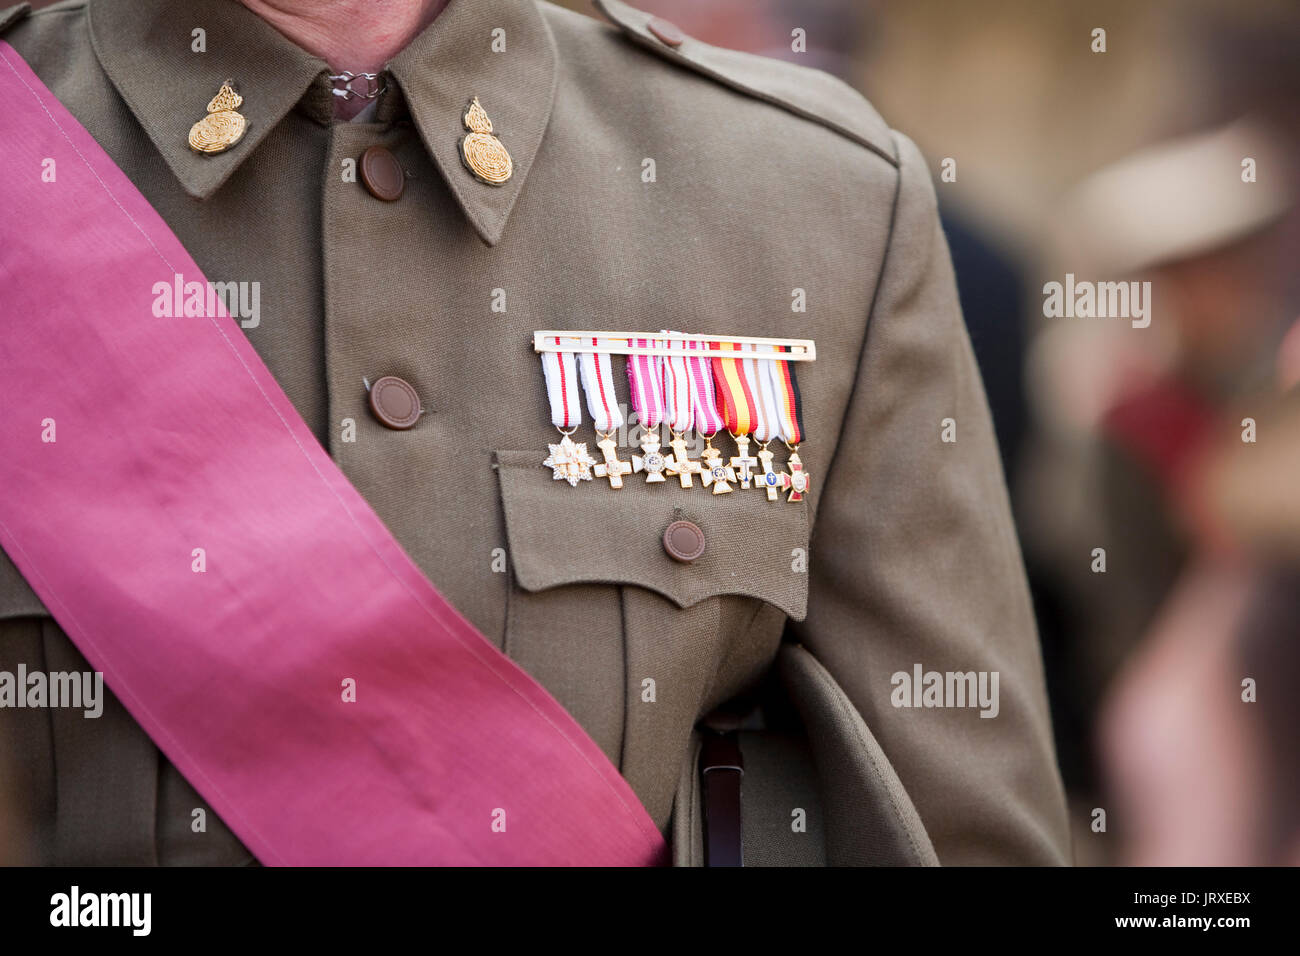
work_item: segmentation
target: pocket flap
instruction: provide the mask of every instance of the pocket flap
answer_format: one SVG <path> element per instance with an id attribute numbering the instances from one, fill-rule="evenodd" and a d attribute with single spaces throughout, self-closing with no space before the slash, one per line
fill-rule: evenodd
<path id="1" fill-rule="evenodd" d="M 715 495 L 701 486 L 683 490 L 676 480 L 648 486 L 640 475 L 627 476 L 623 489 L 613 489 L 601 478 L 575 486 L 553 479 L 536 451 L 497 451 L 496 457 L 511 559 L 518 584 L 530 592 L 578 582 L 635 585 L 655 591 L 684 608 L 718 595 L 744 595 L 770 602 L 795 621 L 804 619 L 807 604 L 808 502 L 769 501 L 759 489 L 737 489 L 729 494 Z M 704 533 L 704 552 L 689 564 L 671 558 L 664 547 L 663 534 L 673 521 L 691 521 Z"/>

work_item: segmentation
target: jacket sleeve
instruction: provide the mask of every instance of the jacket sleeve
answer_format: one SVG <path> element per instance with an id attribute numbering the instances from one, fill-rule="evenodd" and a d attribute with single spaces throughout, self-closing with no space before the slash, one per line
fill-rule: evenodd
<path id="1" fill-rule="evenodd" d="M 901 161 L 892 230 L 839 443 L 827 474 L 813 532 L 808 616 L 794 634 L 833 675 L 866 720 L 913 801 L 942 864 L 1061 864 L 1069 861 L 1067 813 L 1055 757 L 1037 634 L 987 402 L 961 314 L 949 253 L 939 222 L 934 189 L 924 160 L 913 142 L 896 133 Z M 896 706 L 920 692 L 892 679 L 901 671 L 911 680 L 918 664 L 922 672 L 997 673 L 997 716 L 981 717 L 981 707 Z M 946 418 L 956 441 L 942 441 Z"/>

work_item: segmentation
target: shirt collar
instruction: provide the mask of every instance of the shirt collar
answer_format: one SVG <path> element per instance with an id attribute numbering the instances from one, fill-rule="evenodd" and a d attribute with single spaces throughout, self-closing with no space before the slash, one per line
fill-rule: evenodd
<path id="1" fill-rule="evenodd" d="M 89 5 L 92 44 L 104 71 L 188 194 L 206 200 L 254 153 L 260 142 L 304 97 L 314 98 L 313 112 L 329 111 L 328 64 L 302 50 L 235 0 L 93 0 Z M 423 143 L 469 221 L 487 244 L 498 242 L 541 143 L 549 119 L 557 78 L 555 41 L 534 0 L 452 0 L 438 18 L 388 64 Z M 476 180 L 461 163 L 462 115 L 473 96 L 479 99 L 513 162 L 513 176 L 501 187 Z M 233 78 L 244 101 L 239 110 L 250 122 L 242 142 L 224 153 L 208 156 L 193 153 L 186 142 L 189 130 L 226 78 Z M 195 29 L 203 28 L 206 52 L 193 52 Z M 497 36 L 507 45 L 501 53 L 492 51 Z"/>

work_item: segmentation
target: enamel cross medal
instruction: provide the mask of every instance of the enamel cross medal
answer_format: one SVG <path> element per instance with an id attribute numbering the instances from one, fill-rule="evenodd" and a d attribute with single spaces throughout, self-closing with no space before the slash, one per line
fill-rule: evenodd
<path id="1" fill-rule="evenodd" d="M 804 469 L 798 454 L 798 444 L 788 445 L 790 452 L 790 456 L 787 463 L 788 472 L 781 475 L 783 487 L 789 489 L 788 501 L 794 502 L 802 500 L 804 494 L 809 490 L 810 482 L 809 475 Z"/>
<path id="2" fill-rule="evenodd" d="M 729 493 L 733 490 L 731 486 L 737 479 L 734 469 L 729 465 L 723 463 L 721 454 L 712 444 L 713 435 L 708 435 L 706 439 L 706 448 L 701 454 L 702 469 L 701 474 L 701 479 L 706 488 L 712 486 L 712 494 L 717 495 Z"/>
<path id="3" fill-rule="evenodd" d="M 766 441 L 760 445 L 760 449 L 757 456 L 762 466 L 762 473 L 756 477 L 755 486 L 766 491 L 769 502 L 778 500 L 780 490 L 784 487 L 781 474 L 773 468 L 774 453 L 768 450 Z"/>
<path id="4" fill-rule="evenodd" d="M 560 442 L 547 445 L 551 454 L 542 462 L 544 466 L 552 468 L 554 480 L 563 480 L 576 487 L 580 481 L 592 479 L 592 468 L 596 463 L 587 451 L 586 442 L 574 442 L 571 436 L 581 422 L 581 408 L 578 398 L 578 376 L 573 352 L 541 352 L 543 368 L 551 410 L 552 422 L 562 435 Z M 555 344 L 560 345 L 562 341 L 557 336 Z"/>

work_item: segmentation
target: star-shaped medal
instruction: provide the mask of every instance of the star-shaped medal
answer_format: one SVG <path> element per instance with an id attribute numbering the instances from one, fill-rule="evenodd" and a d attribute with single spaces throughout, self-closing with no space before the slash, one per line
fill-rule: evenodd
<path id="1" fill-rule="evenodd" d="M 586 443 L 576 443 L 566 434 L 558 444 L 547 444 L 551 455 L 541 464 L 554 470 L 554 479 L 567 481 L 572 486 L 576 487 L 579 481 L 592 479 L 592 468 L 596 462 L 588 452 Z"/>

